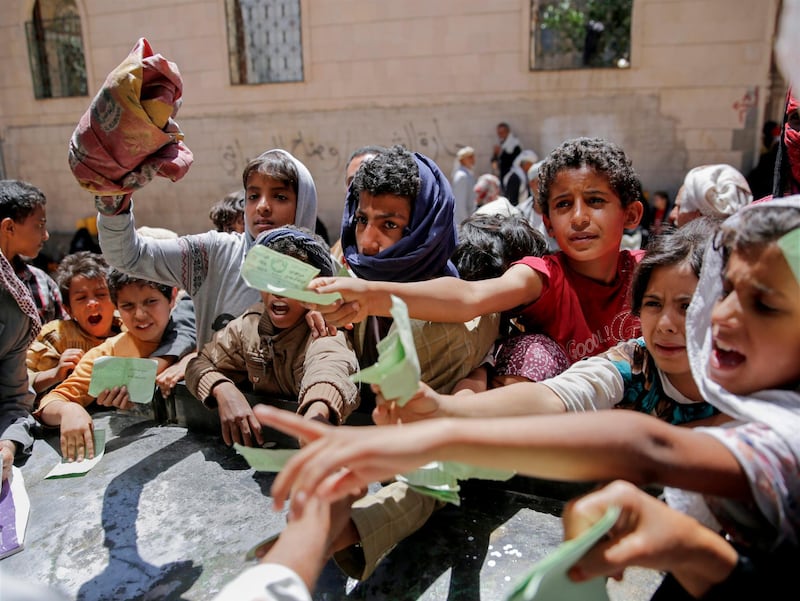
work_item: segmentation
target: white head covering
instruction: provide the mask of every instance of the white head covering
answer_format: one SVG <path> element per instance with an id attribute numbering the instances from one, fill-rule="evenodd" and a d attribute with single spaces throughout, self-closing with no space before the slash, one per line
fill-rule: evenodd
<path id="1" fill-rule="evenodd" d="M 685 178 L 678 202 L 680 213 L 698 211 L 704 215 L 712 217 L 728 217 L 744 206 L 752 202 L 753 196 L 744 176 L 732 166 L 724 164 L 698 166 L 689 171 Z"/>
<path id="2" fill-rule="evenodd" d="M 722 291 L 722 255 L 711 243 L 705 253 L 701 276 L 687 313 L 686 323 L 687 335 L 687 348 L 693 375 L 704 398 L 725 414 L 744 421 L 758 421 L 770 425 L 790 443 L 797 458 L 800 463 L 800 390 L 766 390 L 757 392 L 745 397 L 728 392 L 707 375 L 707 368 L 712 349 L 711 312 Z M 742 212 L 778 206 L 794 207 L 800 209 L 800 194 L 747 206 Z M 741 218 L 741 212 L 725 220 L 725 227 L 735 226 Z"/>
<path id="3" fill-rule="evenodd" d="M 527 177 L 530 184 L 536 180 L 537 180 L 540 169 L 544 162 L 544 159 L 536 162 L 529 168 L 527 172 Z"/>
<path id="4" fill-rule="evenodd" d="M 686 316 L 687 347 L 692 373 L 703 398 L 722 412 L 741 422 L 757 422 L 765 424 L 783 440 L 794 456 L 796 462 L 800 462 L 800 390 L 773 389 L 758 391 L 746 396 L 731 393 L 708 377 L 708 365 L 712 350 L 711 312 L 722 291 L 722 256 L 713 243 L 709 245 L 705 254 L 701 275 Z M 725 226 L 735 226 L 741 219 L 741 215 L 747 211 L 761 210 L 766 207 L 784 206 L 800 208 L 800 194 L 747 206 L 725 221 Z M 777 528 L 790 537 L 796 536 L 784 516 L 776 515 L 775 509 L 754 490 L 754 496 L 761 510 Z M 701 428 L 722 442 L 737 456 L 739 451 L 723 433 L 724 428 Z M 674 506 L 674 489 L 668 496 L 669 503 Z"/>
<path id="5" fill-rule="evenodd" d="M 295 217 L 293 225 L 303 227 L 315 231 L 317 214 L 317 196 L 314 181 L 307 167 L 299 160 L 290 153 L 282 149 L 271 149 L 261 154 L 260 157 L 268 153 L 276 152 L 284 155 L 294 164 L 298 177 L 298 186 Z"/>
<path id="6" fill-rule="evenodd" d="M 513 167 L 521 167 L 523 162 L 537 163 L 539 160 L 537 153 L 534 151 L 529 149 L 525 149 L 514 159 L 513 163 Z"/>

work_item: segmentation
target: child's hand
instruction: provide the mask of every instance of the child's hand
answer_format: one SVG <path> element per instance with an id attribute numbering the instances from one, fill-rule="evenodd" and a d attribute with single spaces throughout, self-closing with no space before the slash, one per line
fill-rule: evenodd
<path id="1" fill-rule="evenodd" d="M 63 457 L 69 461 L 81 461 L 85 458 L 94 459 L 93 432 L 93 422 L 85 408 L 78 403 L 72 402 L 64 402 L 61 409 L 60 432 L 61 451 Z"/>
<path id="2" fill-rule="evenodd" d="M 258 446 L 264 445 L 260 422 L 256 418 L 249 403 L 240 390 L 231 382 L 222 382 L 213 388 L 212 392 L 217 401 L 224 443 L 230 446 L 235 442 L 250 447 L 254 446 L 253 437 Z"/>
<path id="3" fill-rule="evenodd" d="M 172 394 L 173 390 L 177 383 L 184 379 L 187 365 L 190 360 L 197 356 L 197 352 L 195 351 L 188 354 L 174 364 L 167 367 L 156 376 L 156 383 L 161 393 L 162 397 L 166 399 Z"/>
<path id="4" fill-rule="evenodd" d="M 57 378 L 61 381 L 65 379 L 77 365 L 84 354 L 83 350 L 76 348 L 68 348 L 62 353 L 57 366 Z"/>
<path id="5" fill-rule="evenodd" d="M 335 336 L 337 332 L 337 328 L 335 326 L 327 324 L 324 316 L 319 311 L 313 310 L 309 310 L 305 317 L 311 332 L 312 338 L 316 338 L 329 336 Z"/>
<path id="6" fill-rule="evenodd" d="M 97 404 L 102 406 L 113 407 L 125 410 L 133 407 L 132 403 L 126 387 L 122 386 L 120 387 L 116 387 L 102 391 L 98 396 L 96 400 Z"/>
<path id="7" fill-rule="evenodd" d="M 367 283 L 359 278 L 341 277 L 320 277 L 312 280 L 307 287 L 311 290 L 315 290 L 320 293 L 339 292 L 344 298 L 328 305 L 321 305 L 310 303 L 303 303 L 308 309 L 320 311 L 324 315 L 327 324 L 340 327 L 352 327 L 352 323 L 363 321 L 369 314 L 367 308 Z"/>
<path id="8" fill-rule="evenodd" d="M 2 481 L 5 481 L 10 476 L 16 450 L 16 442 L 9 440 L 0 440 L 0 456 L 2 459 Z"/>
<path id="9" fill-rule="evenodd" d="M 401 408 L 394 400 L 387 400 L 382 394 L 378 385 L 372 385 L 372 389 L 376 394 L 376 407 L 372 412 L 373 421 L 378 425 L 391 425 L 399 423 L 408 423 L 445 415 L 441 407 L 441 395 L 421 381 L 419 389 L 411 399 Z"/>

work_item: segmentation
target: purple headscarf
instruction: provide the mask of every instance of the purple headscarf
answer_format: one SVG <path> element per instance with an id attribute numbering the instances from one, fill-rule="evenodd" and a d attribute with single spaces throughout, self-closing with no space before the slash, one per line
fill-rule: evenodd
<path id="1" fill-rule="evenodd" d="M 458 272 L 449 259 L 455 249 L 457 234 L 454 218 L 454 197 L 448 180 L 431 159 L 419 153 L 413 153 L 419 169 L 420 190 L 411 207 L 411 218 L 402 238 L 395 244 L 375 255 L 369 256 L 359 253 L 356 245 L 354 217 L 358 207 L 358 196 L 352 189 L 348 193 L 343 216 L 341 236 L 345 259 L 348 265 L 359 277 L 369 280 L 404 282 L 420 281 L 442 276 L 458 276 Z"/>

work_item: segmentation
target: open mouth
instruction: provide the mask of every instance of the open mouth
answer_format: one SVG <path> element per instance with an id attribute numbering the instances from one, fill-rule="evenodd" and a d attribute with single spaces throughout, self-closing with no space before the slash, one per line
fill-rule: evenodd
<path id="1" fill-rule="evenodd" d="M 746 359 L 744 355 L 732 348 L 725 348 L 719 344 L 714 344 L 712 358 L 717 366 L 724 368 L 736 367 L 743 363 Z"/>
<path id="2" fill-rule="evenodd" d="M 289 308 L 287 304 L 278 302 L 274 302 L 271 306 L 271 310 L 275 315 L 280 316 L 285 315 L 289 312 Z"/>
<path id="3" fill-rule="evenodd" d="M 88 323 L 91 325 L 98 325 L 102 320 L 102 315 L 90 315 L 87 319 Z"/>

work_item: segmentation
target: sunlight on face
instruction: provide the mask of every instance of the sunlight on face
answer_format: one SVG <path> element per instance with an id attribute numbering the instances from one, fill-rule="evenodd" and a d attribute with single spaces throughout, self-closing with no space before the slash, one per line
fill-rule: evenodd
<path id="1" fill-rule="evenodd" d="M 759 252 L 743 255 L 737 252 L 732 253 L 723 277 L 723 293 L 713 309 L 711 319 L 713 346 L 708 368 L 710 377 L 730 392 L 743 395 L 770 388 L 795 388 L 800 380 L 800 287 L 777 243 L 771 243 Z"/>

